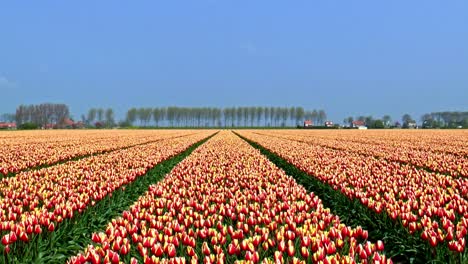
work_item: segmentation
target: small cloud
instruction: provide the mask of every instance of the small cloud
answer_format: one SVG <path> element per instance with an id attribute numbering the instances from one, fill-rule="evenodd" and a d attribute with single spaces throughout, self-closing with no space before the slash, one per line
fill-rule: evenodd
<path id="1" fill-rule="evenodd" d="M 248 54 L 253 55 L 257 53 L 257 48 L 254 43 L 250 42 L 245 42 L 247 43 L 242 43 L 240 46 L 240 48 L 248 53 Z"/>
<path id="2" fill-rule="evenodd" d="M 1 76 L 0 74 L 0 88 L 12 88 L 16 86 L 16 83 L 8 79 L 4 76 Z"/>

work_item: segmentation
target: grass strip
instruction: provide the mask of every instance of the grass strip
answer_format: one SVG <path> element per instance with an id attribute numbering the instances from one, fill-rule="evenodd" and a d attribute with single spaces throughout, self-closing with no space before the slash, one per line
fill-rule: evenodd
<path id="1" fill-rule="evenodd" d="M 93 232 L 104 230 L 110 220 L 121 215 L 123 211 L 128 209 L 137 199 L 147 191 L 149 186 L 164 178 L 177 164 L 189 155 L 198 147 L 216 134 L 216 133 L 192 145 L 183 152 L 158 164 L 147 172 L 146 174 L 138 177 L 133 182 L 121 187 L 92 206 L 87 207 L 83 213 L 77 214 L 71 219 L 67 219 L 56 226 L 56 231 L 52 232 L 48 232 L 45 230 L 40 234 L 33 237 L 29 243 L 25 243 L 19 242 L 12 245 L 10 254 L 4 255 L 0 259 L 0 263 L 65 263 L 67 259 L 74 255 L 91 243 L 91 236 Z"/>
<path id="2" fill-rule="evenodd" d="M 360 226 L 369 231 L 369 240 L 374 242 L 381 239 L 385 245 L 385 252 L 386 256 L 391 257 L 394 263 L 461 263 L 461 256 L 453 254 L 447 249 L 446 245 L 442 245 L 436 248 L 431 247 L 428 242 L 423 240 L 418 233 L 412 234 L 404 227 L 399 219 L 396 221 L 391 219 L 386 212 L 378 213 L 365 206 L 356 198 L 350 199 L 338 190 L 299 169 L 281 157 L 255 142 L 250 140 L 235 132 L 234 133 L 258 150 L 277 166 L 282 169 L 310 192 L 312 192 L 320 197 L 324 206 L 330 209 L 333 214 L 338 215 L 343 223 L 353 227 Z"/>

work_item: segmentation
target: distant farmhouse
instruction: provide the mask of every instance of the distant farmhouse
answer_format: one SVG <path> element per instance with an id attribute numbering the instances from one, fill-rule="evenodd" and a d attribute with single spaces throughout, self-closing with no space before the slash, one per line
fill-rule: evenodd
<path id="1" fill-rule="evenodd" d="M 333 127 L 334 125 L 335 124 L 331 121 L 326 121 L 325 124 L 326 127 Z"/>
<path id="2" fill-rule="evenodd" d="M 312 120 L 305 120 L 304 123 L 304 127 L 308 128 L 306 127 L 312 127 L 313 125 L 313 124 Z"/>
<path id="3" fill-rule="evenodd" d="M 84 128 L 85 126 L 83 122 L 79 121 L 80 122 L 75 122 L 72 120 L 68 118 L 65 118 L 63 121 L 58 124 L 50 124 L 50 123 L 43 126 L 42 129 L 69 129 L 74 128 L 72 129 L 80 128 Z"/>
<path id="4" fill-rule="evenodd" d="M 12 122 L 0 122 L 0 129 L 15 129 L 17 128 L 16 123 Z"/>
<path id="5" fill-rule="evenodd" d="M 417 123 L 414 121 L 410 121 L 406 123 L 405 126 L 406 128 L 413 129 L 417 128 Z"/>
<path id="6" fill-rule="evenodd" d="M 356 120 L 352 122 L 352 127 L 354 128 L 363 129 L 367 129 L 365 121 L 361 120 Z"/>

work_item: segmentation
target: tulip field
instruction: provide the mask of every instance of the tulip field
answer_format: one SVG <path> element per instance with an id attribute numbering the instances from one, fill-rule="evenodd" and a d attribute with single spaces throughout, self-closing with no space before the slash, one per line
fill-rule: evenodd
<path id="1" fill-rule="evenodd" d="M 259 144 L 284 159 L 292 165 L 347 197 L 359 202 L 361 206 L 369 208 L 372 213 L 363 216 L 364 218 L 377 215 L 401 225 L 404 231 L 399 242 L 405 244 L 404 239 L 420 238 L 421 249 L 413 249 L 415 254 L 416 250 L 424 251 L 426 260 L 436 259 L 441 261 L 466 262 L 466 239 L 468 224 L 468 180 L 467 176 L 468 166 L 466 151 L 468 147 L 468 133 L 464 131 L 400 131 L 396 132 L 372 131 L 368 133 L 360 131 L 337 131 L 333 132 L 315 131 L 255 131 L 239 131 L 240 135 Z"/>
<path id="2" fill-rule="evenodd" d="M 468 146 L 467 140 L 460 140 L 467 137 L 466 132 L 460 131 L 453 131 L 450 133 L 445 133 L 438 131 L 434 131 L 428 135 L 420 133 L 416 134 L 411 131 L 399 131 L 399 133 L 389 133 L 382 135 L 383 132 L 370 131 L 369 135 L 362 135 L 356 138 L 356 133 L 346 133 L 332 134 L 338 132 L 329 132 L 325 133 L 305 131 L 296 131 L 292 132 L 275 130 L 277 131 L 262 131 L 262 134 L 320 146 L 368 156 L 372 156 L 402 163 L 408 163 L 414 166 L 419 167 L 436 172 L 453 176 L 463 176 L 468 177 Z M 372 132 L 377 134 L 372 135 Z"/>
<path id="3" fill-rule="evenodd" d="M 140 135 L 126 142 L 131 143 L 151 140 L 150 143 L 120 149 L 99 155 L 94 155 L 77 160 L 73 160 L 52 166 L 20 172 L 12 177 L 5 177 L 0 180 L 0 215 L 3 249 L 5 262 L 15 263 L 19 257 L 25 257 L 29 254 L 35 255 L 34 246 L 39 247 L 43 239 L 50 239 L 43 232 L 60 232 L 60 224 L 67 219 L 75 219 L 82 213 L 106 197 L 111 196 L 117 189 L 124 189 L 131 182 L 135 180 L 157 164 L 183 151 L 196 142 L 202 140 L 214 132 L 211 131 L 188 131 L 154 132 L 150 136 L 144 132 L 132 133 Z M 46 148 L 42 148 L 43 156 L 47 154 Z M 83 145 L 87 145 L 87 140 L 84 135 Z M 107 144 L 113 145 L 109 138 Z M 22 251 L 21 255 L 15 254 Z M 113 138 L 114 134 L 108 137 Z M 125 132 L 120 136 L 125 136 Z M 39 151 L 32 154 L 36 155 Z"/>
<path id="4" fill-rule="evenodd" d="M 230 132 L 222 132 L 199 148 L 173 169 L 163 181 L 150 187 L 147 193 L 119 217 L 111 220 L 105 231 L 93 234 L 93 244 L 88 246 L 85 252 L 71 258 L 71 263 L 98 263 L 102 261 L 116 263 L 122 260 L 126 263 L 200 263 L 232 263 L 237 260 L 266 263 L 285 262 L 299 263 L 306 261 L 330 263 L 346 263 L 374 261 L 386 262 L 386 257 L 381 254 L 384 248 L 382 241 L 374 243 L 366 241 L 367 231 L 359 227 L 352 228 L 341 223 L 338 217 L 330 213 L 329 209 L 323 207 L 320 198 L 295 183 L 294 179 L 283 172 L 248 144 Z"/>
<path id="5" fill-rule="evenodd" d="M 65 131 L 58 131 L 50 134 L 50 131 L 38 132 L 16 132 L 14 138 L 11 133 L 0 135 L 0 177 L 36 166 L 51 164 L 77 157 L 93 154 L 101 153 L 122 148 L 156 141 L 168 137 L 173 137 L 186 133 L 182 131 L 162 131 L 154 132 L 143 131 L 136 134 L 131 131 L 116 131 L 108 130 L 103 135 L 102 131 L 83 131 L 78 134 Z"/>
<path id="6" fill-rule="evenodd" d="M 17 131 L 0 133 L 0 263 L 305 263 L 468 263 L 467 237 L 468 233 L 468 133 L 462 130 L 412 130 L 243 130 L 143 130 Z"/>

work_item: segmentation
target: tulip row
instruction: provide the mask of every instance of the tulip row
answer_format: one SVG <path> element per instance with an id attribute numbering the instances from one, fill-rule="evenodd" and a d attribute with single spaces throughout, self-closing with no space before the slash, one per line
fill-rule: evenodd
<path id="1" fill-rule="evenodd" d="M 121 131 L 108 130 L 99 132 L 86 130 L 84 131 L 73 131 L 72 133 L 63 131 L 31 131 L 15 133 L 15 137 L 8 137 L 0 138 L 0 176 L 17 173 L 23 170 L 39 166 L 48 165 L 78 157 L 107 152 L 123 148 L 152 142 L 168 138 L 185 135 L 194 132 L 186 131 Z"/>
<path id="2" fill-rule="evenodd" d="M 22 172 L 13 177 L 0 179 L 0 226 L 3 248 L 6 253 L 13 251 L 17 241 L 28 242 L 33 236 L 43 232 L 43 229 L 54 231 L 56 225 L 67 219 L 71 219 L 75 214 L 79 214 L 102 199 L 110 195 L 116 190 L 126 185 L 145 173 L 157 164 L 183 151 L 196 142 L 213 133 L 209 131 L 203 131 L 187 136 L 163 140 L 153 143 L 133 147 L 101 155 L 88 157 L 77 161 L 73 161 L 33 171 Z"/>
<path id="3" fill-rule="evenodd" d="M 448 248 L 454 254 L 465 251 L 465 242 L 468 225 L 468 180 L 464 178 L 457 178 L 417 169 L 412 166 L 348 152 L 339 150 L 314 146 L 310 144 L 274 137 L 256 134 L 251 131 L 238 131 L 241 135 L 261 145 L 280 156 L 301 170 L 315 177 L 351 198 L 356 198 L 365 206 L 377 213 L 386 212 L 391 219 L 400 220 L 410 233 L 420 236 L 433 247 Z"/>
<path id="4" fill-rule="evenodd" d="M 391 262 L 383 254 L 384 244 L 380 241 L 373 243 L 367 241 L 368 232 L 359 227 L 352 228 L 341 223 L 338 217 L 325 208 L 319 198 L 306 190 L 252 147 L 230 132 L 223 131 L 198 148 L 188 157 L 176 166 L 164 180 L 150 187 L 147 193 L 119 217 L 110 221 L 105 231 L 92 234 L 93 244 L 89 245 L 83 252 L 70 259 L 69 263 L 118 263 L 122 260 L 126 263 L 232 263 L 236 261 L 251 263 L 310 263 L 349 263 L 364 262 L 386 263 Z"/>
<path id="5" fill-rule="evenodd" d="M 433 151 L 429 151 L 429 148 L 417 148 L 413 145 L 408 143 L 404 144 L 393 144 L 390 142 L 385 143 L 383 139 L 370 141 L 366 140 L 351 140 L 338 134 L 327 135 L 326 137 L 316 137 L 316 132 L 307 132 L 294 133 L 286 131 L 277 131 L 262 131 L 257 133 L 263 135 L 274 136 L 290 140 L 302 142 L 324 147 L 332 148 L 368 156 L 373 156 L 386 159 L 392 161 L 407 163 L 433 171 L 451 175 L 468 177 L 468 159 L 463 155 L 444 152 Z M 468 143 L 458 145 L 457 148 L 459 153 L 463 150 L 467 149 Z M 356 134 L 362 131 L 354 131 Z M 385 138 L 385 134 L 380 135 Z M 443 140 L 440 142 L 445 142 L 448 140 Z"/>

